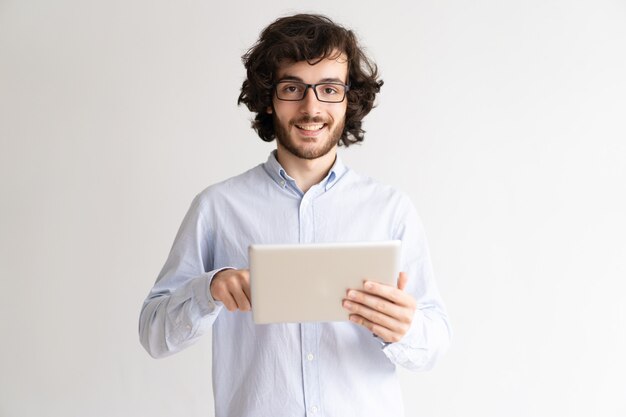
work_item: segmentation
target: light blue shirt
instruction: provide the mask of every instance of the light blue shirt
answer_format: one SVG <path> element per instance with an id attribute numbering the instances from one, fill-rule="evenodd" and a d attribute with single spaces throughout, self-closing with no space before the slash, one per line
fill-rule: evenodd
<path id="1" fill-rule="evenodd" d="M 282 416 L 337 417 L 398 417 L 404 415 L 400 388 L 396 373 L 396 365 L 415 370 L 429 370 L 448 346 L 450 333 L 446 312 L 435 284 L 425 236 L 414 207 L 406 195 L 358 174 L 344 166 L 339 157 L 325 178 L 304 194 L 280 165 L 273 151 L 266 162 L 240 175 L 209 187 L 196 196 L 180 227 L 166 262 L 142 308 L 139 325 L 141 343 L 153 357 L 162 357 L 178 352 L 212 330 L 213 382 L 216 417 L 278 417 Z M 332 322 L 254 325 L 251 312 L 230 312 L 212 298 L 209 290 L 212 277 L 225 268 L 248 269 L 248 245 L 253 244 L 279 244 L 397 240 L 402 240 L 401 269 L 409 274 L 407 290 L 414 296 L 418 305 L 411 328 L 401 341 L 384 346 L 365 328 L 350 322 Z"/>

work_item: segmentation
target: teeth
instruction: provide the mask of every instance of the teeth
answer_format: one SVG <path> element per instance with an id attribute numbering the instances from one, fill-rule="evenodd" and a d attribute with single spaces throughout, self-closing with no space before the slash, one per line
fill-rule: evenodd
<path id="1" fill-rule="evenodd" d="M 295 125 L 300 129 L 309 131 L 320 130 L 325 125 L 321 124 L 315 124 L 313 125 Z"/>

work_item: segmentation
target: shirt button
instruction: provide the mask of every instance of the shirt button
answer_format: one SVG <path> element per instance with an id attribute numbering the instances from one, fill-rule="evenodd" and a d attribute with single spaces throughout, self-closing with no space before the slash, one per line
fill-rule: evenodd
<path id="1" fill-rule="evenodd" d="M 280 183 L 281 186 L 284 187 L 286 183 L 283 179 Z"/>
<path id="2" fill-rule="evenodd" d="M 317 413 L 318 411 L 318 407 L 316 406 L 312 406 L 310 410 L 311 410 L 311 413 Z"/>
<path id="3" fill-rule="evenodd" d="M 314 355 L 311 353 L 309 353 L 306 358 L 307 358 L 308 361 L 313 361 L 314 359 Z"/>

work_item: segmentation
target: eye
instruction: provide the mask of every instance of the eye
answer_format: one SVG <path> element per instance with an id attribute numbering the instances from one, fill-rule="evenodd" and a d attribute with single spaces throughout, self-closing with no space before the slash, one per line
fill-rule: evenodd
<path id="1" fill-rule="evenodd" d="M 338 86 L 332 85 L 324 85 L 323 87 L 322 85 L 322 90 L 325 95 L 333 95 L 338 94 L 340 93 L 339 88 Z"/>
<path id="2" fill-rule="evenodd" d="M 286 94 L 291 94 L 300 93 L 303 89 L 301 85 L 292 83 L 281 83 L 281 92 L 285 93 Z"/>

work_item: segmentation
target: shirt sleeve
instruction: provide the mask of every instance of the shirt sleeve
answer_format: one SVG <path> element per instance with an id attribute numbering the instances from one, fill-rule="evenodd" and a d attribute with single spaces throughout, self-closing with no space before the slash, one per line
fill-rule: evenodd
<path id="1" fill-rule="evenodd" d="M 222 303 L 214 300 L 209 290 L 211 281 L 217 273 L 230 267 L 214 268 L 212 263 L 213 247 L 211 232 L 203 215 L 203 210 L 199 194 L 193 201 L 179 229 L 167 259 L 154 285 L 142 306 L 139 321 L 139 334 L 141 343 L 151 356 L 156 358 L 170 355 L 179 351 L 194 343 L 197 339 L 208 331 L 223 307 Z"/>
<path id="2" fill-rule="evenodd" d="M 410 329 L 399 342 L 385 344 L 383 351 L 389 360 L 395 364 L 411 370 L 422 371 L 431 369 L 448 348 L 452 334 L 446 310 L 436 285 L 430 258 L 427 242 L 421 222 L 410 200 L 405 196 L 396 236 L 402 241 L 402 271 L 407 273 L 409 279 L 406 290 L 415 298 L 417 306 Z"/>

